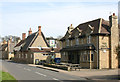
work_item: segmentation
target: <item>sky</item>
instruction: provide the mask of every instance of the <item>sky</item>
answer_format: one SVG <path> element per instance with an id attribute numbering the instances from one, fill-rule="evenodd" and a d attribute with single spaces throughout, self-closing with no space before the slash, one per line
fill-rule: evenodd
<path id="1" fill-rule="evenodd" d="M 41 26 L 42 32 L 44 33 L 45 37 L 49 37 L 51 36 L 56 38 L 56 37 L 60 36 L 64 36 L 67 30 L 67 28 L 71 25 L 69 24 L 73 24 L 73 27 L 75 27 L 82 23 L 96 19 L 101 18 L 108 20 L 109 16 L 113 13 L 117 13 L 115 14 L 118 15 L 118 0 L 104 0 L 104 2 L 103 2 L 99 0 L 83 0 L 85 1 L 79 0 L 1 0 L 0 3 L 0 36 L 4 37 L 5 36 L 10 35 L 22 37 L 22 33 L 26 33 L 28 36 L 28 31 L 31 27 L 33 33 L 37 31 L 38 30 L 38 26 Z"/>

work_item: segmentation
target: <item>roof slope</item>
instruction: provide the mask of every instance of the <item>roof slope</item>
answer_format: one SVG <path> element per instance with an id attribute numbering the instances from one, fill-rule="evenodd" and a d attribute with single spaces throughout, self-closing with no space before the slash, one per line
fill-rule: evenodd
<path id="1" fill-rule="evenodd" d="M 2 44 L 0 48 L 1 51 L 4 51 L 8 46 L 8 44 Z"/>
<path id="2" fill-rule="evenodd" d="M 110 32 L 109 21 L 105 21 L 104 19 L 100 18 L 95 20 L 94 20 L 84 23 L 80 24 L 75 28 L 70 32 L 72 33 L 70 33 L 67 31 L 65 35 L 61 40 L 66 39 L 69 37 L 70 38 L 72 38 L 76 36 L 82 36 L 88 34 L 88 33 L 93 34 L 110 34 Z M 89 27 L 93 27 L 93 31 L 94 32 L 90 33 L 92 29 Z"/>
<path id="3" fill-rule="evenodd" d="M 26 40 L 22 40 L 18 43 L 17 43 L 15 47 L 18 47 L 22 45 L 25 41 Z"/>
<path id="4" fill-rule="evenodd" d="M 28 50 L 29 46 L 30 48 L 31 46 L 34 42 L 38 36 L 38 32 L 34 32 L 36 33 L 33 33 L 26 38 L 25 40 L 21 40 L 15 47 L 20 47 L 22 45 L 21 49 L 20 50 L 20 51 L 24 51 Z M 41 34 L 44 40 L 48 47 L 50 46 L 48 44 L 43 33 L 41 31 Z"/>
<path id="5" fill-rule="evenodd" d="M 34 33 L 30 35 L 26 38 L 24 43 L 25 43 L 21 49 L 21 51 L 23 51 L 27 50 L 32 41 L 37 37 L 37 32 Z"/>

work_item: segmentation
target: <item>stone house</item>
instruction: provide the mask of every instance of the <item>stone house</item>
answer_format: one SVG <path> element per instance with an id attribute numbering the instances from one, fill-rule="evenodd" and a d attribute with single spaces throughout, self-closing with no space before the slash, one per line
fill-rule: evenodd
<path id="1" fill-rule="evenodd" d="M 12 41 L 12 38 L 8 39 L 8 41 L 4 40 L 1 45 L 0 48 L 0 54 L 2 57 L 2 59 L 6 59 L 11 60 L 9 59 L 14 58 L 14 47 L 16 43 L 17 42 Z"/>
<path id="2" fill-rule="evenodd" d="M 57 41 L 59 41 L 55 38 L 51 37 L 47 37 L 46 39 L 48 44 L 49 44 L 50 48 L 51 47 L 57 48 Z"/>
<path id="3" fill-rule="evenodd" d="M 62 42 L 61 57 L 61 61 L 64 62 L 69 63 L 80 64 L 82 68 L 91 68 L 89 69 L 96 68 L 100 69 L 107 68 L 118 68 L 118 56 L 115 51 L 117 46 L 118 46 L 119 39 L 118 26 L 118 21 L 117 17 L 114 12 L 113 15 L 109 16 L 109 21 L 107 21 L 101 18 L 90 21 L 80 24 L 75 28 L 71 25 L 72 26 L 68 27 L 68 30 L 65 35 L 61 40 Z"/>
<path id="4" fill-rule="evenodd" d="M 28 34 L 28 36 L 26 39 L 26 33 L 23 33 L 22 36 L 22 40 L 16 45 L 14 50 L 15 50 L 14 54 L 15 56 L 14 61 L 23 63 L 27 63 L 36 64 L 40 62 L 38 61 L 45 60 L 48 64 L 50 61 L 51 56 L 52 56 L 56 57 L 54 56 L 59 55 L 60 55 L 59 50 L 57 48 L 53 48 L 51 49 L 48 44 L 43 33 L 41 31 L 41 26 L 38 26 L 38 31 L 34 33 L 32 33 L 31 27 Z"/>

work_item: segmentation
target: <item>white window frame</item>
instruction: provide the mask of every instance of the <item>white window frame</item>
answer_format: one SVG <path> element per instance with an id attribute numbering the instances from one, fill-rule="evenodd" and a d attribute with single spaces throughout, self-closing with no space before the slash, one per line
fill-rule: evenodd
<path id="1" fill-rule="evenodd" d="M 25 54 L 25 58 L 27 58 L 27 54 Z"/>
<path id="2" fill-rule="evenodd" d="M 76 45 L 79 45 L 79 38 L 74 39 L 76 40 Z"/>
<path id="3" fill-rule="evenodd" d="M 71 41 L 71 47 L 72 45 L 72 39 Z"/>
<path id="4" fill-rule="evenodd" d="M 91 43 L 91 38 L 90 34 L 87 38 L 87 42 L 88 44 Z"/>
<path id="5" fill-rule="evenodd" d="M 20 57 L 21 53 L 20 55 L 19 53 L 19 59 Z"/>
<path id="6" fill-rule="evenodd" d="M 67 46 L 69 46 L 69 39 L 67 39 L 66 42 Z"/>
<path id="7" fill-rule="evenodd" d="M 94 59 L 94 53 L 95 52 L 91 51 L 91 60 L 93 63 Z M 92 53 L 93 55 L 93 62 L 92 59 Z"/>
<path id="8" fill-rule="evenodd" d="M 31 58 L 33 58 L 33 54 L 31 54 Z"/>
<path id="9" fill-rule="evenodd" d="M 24 58 L 24 54 L 22 54 L 22 58 Z"/>

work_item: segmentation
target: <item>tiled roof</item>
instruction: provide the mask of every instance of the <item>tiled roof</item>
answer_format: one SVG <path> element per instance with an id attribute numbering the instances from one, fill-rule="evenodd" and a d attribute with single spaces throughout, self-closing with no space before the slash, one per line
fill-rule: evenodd
<path id="1" fill-rule="evenodd" d="M 18 47 L 21 46 L 24 42 L 26 40 L 22 40 L 14 47 Z"/>
<path id="2" fill-rule="evenodd" d="M 9 46 L 9 52 L 13 52 L 15 44 L 16 43 L 10 43 Z M 8 44 L 2 44 L 0 48 L 0 50 L 5 51 L 6 48 L 8 48 Z"/>
<path id="3" fill-rule="evenodd" d="M 28 50 L 29 46 L 30 48 L 31 46 L 34 42 L 36 39 L 38 35 L 38 32 L 34 32 L 36 33 L 33 33 L 26 38 L 23 42 L 19 43 L 20 45 L 24 43 L 24 44 L 20 50 L 23 51 L 24 51 Z M 44 40 L 47 45 L 48 48 L 49 46 L 45 38 L 43 33 L 41 31 L 41 34 Z"/>
<path id="4" fill-rule="evenodd" d="M 26 51 L 32 42 L 34 40 L 35 40 L 38 35 L 38 33 L 36 32 L 30 35 L 26 38 L 24 43 L 25 43 L 21 49 L 21 51 Z"/>
<path id="5" fill-rule="evenodd" d="M 109 28 L 109 21 L 106 21 L 103 19 L 101 18 L 94 20 L 88 22 L 80 24 L 69 33 L 68 31 L 66 32 L 65 36 L 61 40 L 67 39 L 69 37 L 71 38 L 75 37 L 77 35 L 77 36 L 83 36 L 83 35 L 86 35 L 87 33 L 89 33 L 90 30 L 91 30 L 89 26 L 93 27 L 93 32 L 91 34 L 110 34 L 110 30 L 109 29 L 111 29 Z M 81 30 L 82 32 L 81 32 L 81 35 L 79 35 L 80 34 L 80 31 L 79 30 Z M 100 24 L 102 24 L 100 25 Z M 101 27 L 100 27 L 101 26 Z"/>
<path id="6" fill-rule="evenodd" d="M 4 51 L 8 46 L 8 44 L 2 44 L 0 48 L 0 50 Z"/>
<path id="7" fill-rule="evenodd" d="M 9 46 L 9 52 L 15 52 L 13 51 L 14 49 L 15 43 L 10 43 Z"/>

